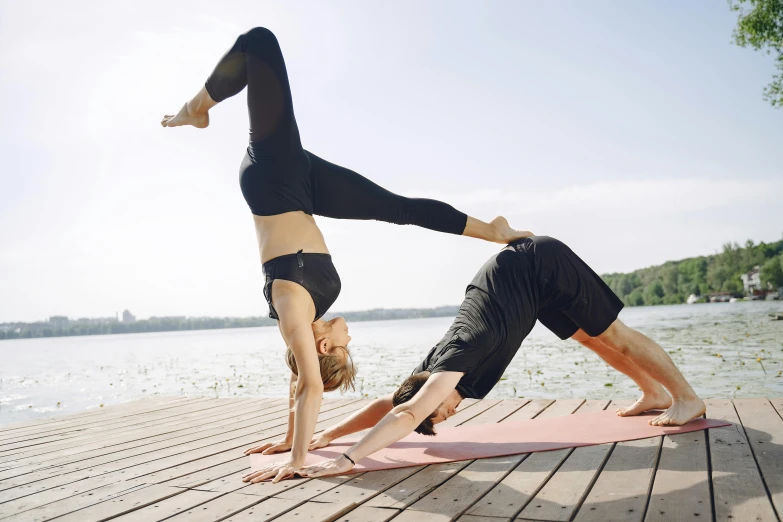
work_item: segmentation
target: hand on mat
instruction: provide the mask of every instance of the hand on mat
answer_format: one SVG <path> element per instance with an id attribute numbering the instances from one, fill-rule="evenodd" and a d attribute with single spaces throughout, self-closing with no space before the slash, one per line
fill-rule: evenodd
<path id="1" fill-rule="evenodd" d="M 325 447 L 329 445 L 332 440 L 322 434 L 318 435 L 315 435 L 312 439 L 311 443 L 308 450 L 313 450 Z"/>
<path id="2" fill-rule="evenodd" d="M 309 466 L 303 467 L 299 472 L 300 475 L 310 478 L 331 475 L 338 475 L 351 470 L 354 466 L 348 459 L 341 455 L 340 457 L 323 461 Z"/>
<path id="3" fill-rule="evenodd" d="M 253 453 L 261 453 L 265 455 L 280 453 L 291 450 L 291 442 L 283 440 L 270 443 L 266 443 L 262 445 L 250 448 L 244 451 L 244 455 L 249 455 Z"/>
<path id="4" fill-rule="evenodd" d="M 300 466 L 295 466 L 289 461 L 284 461 L 269 464 L 258 470 L 250 473 L 242 477 L 242 482 L 248 482 L 255 483 L 267 480 L 271 478 L 273 484 L 282 480 L 293 477 L 296 473 L 300 473 Z"/>

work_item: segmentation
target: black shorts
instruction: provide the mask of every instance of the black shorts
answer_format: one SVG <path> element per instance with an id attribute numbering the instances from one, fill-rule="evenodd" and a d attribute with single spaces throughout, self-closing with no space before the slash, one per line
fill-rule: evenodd
<path id="1" fill-rule="evenodd" d="M 624 304 L 597 274 L 565 244 L 553 238 L 542 236 L 538 236 L 513 244 L 518 251 L 523 249 L 529 254 L 533 253 L 536 275 L 539 286 L 539 303 L 538 320 L 551 331 L 563 340 L 572 337 L 580 328 L 592 337 L 599 336 L 616 320 Z"/>
<path id="2" fill-rule="evenodd" d="M 311 253 L 304 253 L 300 251 L 294 254 L 283 255 L 272 259 L 264 263 L 262 268 L 265 277 L 264 294 L 269 306 L 269 317 L 279 321 L 279 317 L 273 306 L 272 299 L 272 282 L 276 279 L 287 280 L 298 284 L 305 288 L 312 297 L 315 307 L 315 320 L 320 319 L 328 310 L 338 297 L 341 289 L 341 281 L 329 254 Z"/>

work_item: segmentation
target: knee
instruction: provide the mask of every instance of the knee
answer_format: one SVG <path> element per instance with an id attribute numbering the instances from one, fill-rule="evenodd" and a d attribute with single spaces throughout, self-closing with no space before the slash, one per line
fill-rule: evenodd
<path id="1" fill-rule="evenodd" d="M 616 320 L 602 333 L 597 338 L 605 345 L 614 351 L 622 355 L 628 355 L 629 349 L 629 345 L 626 341 L 625 331 L 626 327 L 618 320 Z"/>
<path id="2" fill-rule="evenodd" d="M 240 38 L 246 41 L 251 42 L 272 42 L 276 43 L 277 39 L 272 31 L 266 28 L 262 27 L 256 27 L 246 32 L 247 33 L 242 34 Z"/>

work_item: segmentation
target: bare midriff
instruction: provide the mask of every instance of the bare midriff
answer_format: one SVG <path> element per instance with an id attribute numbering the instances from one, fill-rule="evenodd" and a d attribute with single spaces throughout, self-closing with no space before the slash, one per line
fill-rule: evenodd
<path id="1" fill-rule="evenodd" d="M 263 263 L 280 256 L 295 253 L 301 250 L 305 253 L 329 253 L 324 238 L 313 217 L 301 211 L 295 211 L 271 216 L 253 216 L 261 261 Z"/>

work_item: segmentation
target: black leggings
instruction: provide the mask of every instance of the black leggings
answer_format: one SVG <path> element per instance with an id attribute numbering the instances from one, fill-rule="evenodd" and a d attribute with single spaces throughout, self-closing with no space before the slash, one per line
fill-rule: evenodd
<path id="1" fill-rule="evenodd" d="M 269 29 L 255 28 L 240 36 L 234 45 L 223 57 L 205 84 L 206 88 L 213 101 L 220 102 L 248 87 L 247 99 L 250 122 L 250 145 L 240 171 L 240 184 L 245 198 L 254 215 L 273 215 L 299 210 L 309 214 L 341 219 L 378 220 L 398 224 L 411 224 L 442 232 L 462 235 L 468 216 L 445 203 L 429 199 L 408 198 L 392 193 L 353 171 L 328 162 L 303 149 L 294 115 L 291 92 L 283 56 L 276 38 Z"/>

